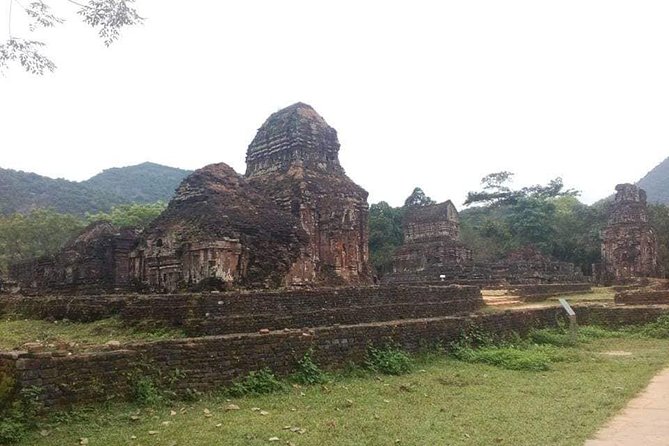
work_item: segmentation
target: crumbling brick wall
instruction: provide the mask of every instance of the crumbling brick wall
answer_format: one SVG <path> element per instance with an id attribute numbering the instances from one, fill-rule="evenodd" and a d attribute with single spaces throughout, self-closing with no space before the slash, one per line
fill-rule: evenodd
<path id="1" fill-rule="evenodd" d="M 19 387 L 37 386 L 42 390 L 41 399 L 47 407 L 106 401 L 112 398 L 129 398 L 133 383 L 133 373 L 168 376 L 178 369 L 181 375 L 175 384 L 176 391 L 190 389 L 203 391 L 214 390 L 229 384 L 249 372 L 267 367 L 282 375 L 290 374 L 306 351 L 312 349 L 317 362 L 329 368 L 333 368 L 364 360 L 369 345 L 379 346 L 392 342 L 411 352 L 415 352 L 432 343 L 447 345 L 458 337 L 466 327 L 476 326 L 500 336 L 516 333 L 524 334 L 533 328 L 549 327 L 557 325 L 556 316 L 562 309 L 545 308 L 461 317 L 447 317 L 327 327 L 305 330 L 274 331 L 266 334 L 253 333 L 129 344 L 116 351 L 103 351 L 69 355 L 65 352 L 37 353 L 20 352 L 0 353 L 0 364 L 5 360 L 5 367 L 15 376 Z M 580 324 L 596 323 L 615 327 L 650 322 L 669 312 L 668 308 L 654 307 L 591 307 L 575 306 Z"/>
<path id="2" fill-rule="evenodd" d="M 478 310 L 483 304 L 480 289 L 472 286 L 442 286 L 438 287 L 370 287 L 274 292 L 136 296 L 26 297 L 9 297 L 0 299 L 0 314 L 15 313 L 34 318 L 56 320 L 65 319 L 86 322 L 117 316 L 127 324 L 149 327 L 169 327 L 182 329 L 190 336 L 214 335 L 257 331 L 261 329 L 275 329 L 323 326 L 335 324 L 349 324 L 461 314 Z"/>

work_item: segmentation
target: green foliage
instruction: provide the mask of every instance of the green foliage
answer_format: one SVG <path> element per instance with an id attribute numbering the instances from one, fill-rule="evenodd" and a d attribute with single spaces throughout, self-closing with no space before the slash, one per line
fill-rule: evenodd
<path id="1" fill-rule="evenodd" d="M 0 273 L 7 270 L 8 264 L 22 261 L 36 257 L 53 254 L 63 247 L 67 241 L 84 227 L 84 222 L 76 216 L 61 214 L 51 210 L 35 210 L 26 215 L 16 214 L 0 217 Z"/>
<path id="2" fill-rule="evenodd" d="M 38 387 L 30 387 L 17 392 L 12 379 L 4 374 L 0 376 L 0 444 L 9 444 L 17 442 L 26 437 L 31 430 L 35 428 L 36 424 L 36 417 L 40 407 L 40 397 L 42 390 Z"/>
<path id="3" fill-rule="evenodd" d="M 507 171 L 491 180 L 488 176 L 483 181 L 485 189 L 481 192 L 470 192 L 467 204 L 482 203 L 487 205 L 466 209 L 460 213 L 463 242 L 472 248 L 476 261 L 490 261 L 505 257 L 510 252 L 526 246 L 536 247 L 545 254 L 550 255 L 560 260 L 576 264 L 586 273 L 590 274 L 592 264 L 600 260 L 600 245 L 599 232 L 606 224 L 610 204 L 605 202 L 590 206 L 580 203 L 576 197 L 577 193 L 572 190 L 564 190 L 561 180 L 557 179 L 544 186 L 534 186 L 513 190 L 504 184 L 511 177 Z"/>
<path id="4" fill-rule="evenodd" d="M 166 206 L 164 202 L 160 201 L 159 202 L 147 204 L 140 204 L 138 203 L 114 206 L 111 211 L 105 213 L 87 214 L 87 220 L 91 223 L 97 221 L 107 221 L 119 227 L 127 227 L 144 228 L 159 215 L 165 210 Z"/>
<path id="5" fill-rule="evenodd" d="M 424 192 L 420 187 L 416 187 L 405 201 L 404 206 L 405 208 L 412 207 L 428 206 L 436 203 L 434 200 L 427 196 Z"/>
<path id="6" fill-rule="evenodd" d="M 407 373 L 411 371 L 413 366 L 413 360 L 408 354 L 396 346 L 388 345 L 382 348 L 369 347 L 367 352 L 366 367 L 374 372 L 391 375 L 399 375 Z"/>
<path id="7" fill-rule="evenodd" d="M 272 371 L 268 368 L 264 368 L 259 371 L 251 372 L 244 378 L 235 382 L 228 391 L 229 394 L 234 397 L 239 397 L 247 395 L 260 395 L 283 391 L 285 390 L 284 384 L 276 378 Z"/>
<path id="8" fill-rule="evenodd" d="M 131 378 L 132 392 L 133 400 L 139 404 L 150 405 L 158 404 L 164 400 L 164 395 L 151 376 L 136 374 Z"/>
<path id="9" fill-rule="evenodd" d="M 329 381 L 328 375 L 320 369 L 320 367 L 313 361 L 311 349 L 305 353 L 303 357 L 297 361 L 297 369 L 292 378 L 298 383 L 308 385 L 323 384 Z"/>
<path id="10" fill-rule="evenodd" d="M 529 335 L 530 342 L 539 345 L 550 345 L 558 347 L 567 347 L 576 345 L 578 341 L 575 341 L 570 337 L 568 333 L 563 330 L 547 329 L 533 330 Z"/>
<path id="11" fill-rule="evenodd" d="M 394 208 L 385 202 L 370 205 L 369 222 L 369 244 L 371 261 L 378 274 L 381 275 L 392 272 L 392 265 L 393 255 L 396 249 L 402 244 L 403 238 L 403 229 L 402 220 L 404 212 L 403 208 Z"/>
<path id="12" fill-rule="evenodd" d="M 514 174 L 510 172 L 505 171 L 489 174 L 480 181 L 484 190 L 476 192 L 469 192 L 464 205 L 478 204 L 498 206 L 507 205 L 515 205 L 520 201 L 526 199 L 534 199 L 543 200 L 563 196 L 574 196 L 579 195 L 577 191 L 570 189 L 565 190 L 562 179 L 558 177 L 552 180 L 545 186 L 537 185 L 526 187 L 516 190 L 512 190 L 508 185 Z"/>
<path id="13" fill-rule="evenodd" d="M 655 322 L 644 325 L 638 328 L 638 333 L 643 336 L 651 338 L 660 339 L 669 339 L 669 315 L 663 315 Z"/>

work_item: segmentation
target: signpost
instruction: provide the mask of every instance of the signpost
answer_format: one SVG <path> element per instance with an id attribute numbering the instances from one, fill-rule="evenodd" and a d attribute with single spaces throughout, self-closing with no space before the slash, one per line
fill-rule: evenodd
<path id="1" fill-rule="evenodd" d="M 564 298 L 560 298 L 559 301 L 561 305 L 567 314 L 569 318 L 570 325 L 569 330 L 570 328 L 570 339 L 575 343 L 577 339 L 577 325 L 576 314 L 573 309 L 568 302 Z"/>

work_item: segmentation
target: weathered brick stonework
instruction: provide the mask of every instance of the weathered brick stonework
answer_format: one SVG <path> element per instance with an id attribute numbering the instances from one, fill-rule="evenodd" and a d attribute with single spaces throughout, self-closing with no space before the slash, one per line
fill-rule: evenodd
<path id="1" fill-rule="evenodd" d="M 226 285 L 250 288 L 274 288 L 286 284 L 285 277 L 298 257 L 302 246 L 307 243 L 306 235 L 297 228 L 298 222 L 290 213 L 281 209 L 229 166 L 219 163 L 199 169 L 183 181 L 167 208 L 149 227 L 136 250 L 131 253 L 130 275 L 151 289 L 172 291 L 193 288 L 206 283 L 220 288 Z"/>
<path id="2" fill-rule="evenodd" d="M 126 289 L 130 283 L 129 270 L 129 253 L 133 249 L 137 239 L 137 232 L 131 229 L 120 229 L 107 222 L 98 222 L 90 225 L 66 245 L 64 249 L 56 255 L 16 264 L 10 266 L 10 276 L 19 283 L 24 293 L 52 291 L 70 292 L 75 290 L 80 292 L 95 293 L 103 290 L 109 292 L 119 289 Z"/>
<path id="3" fill-rule="evenodd" d="M 173 327 L 183 329 L 189 336 L 216 335 L 257 331 L 263 329 L 282 329 L 359 323 L 461 314 L 478 310 L 484 304 L 479 289 L 471 286 L 441 286 L 437 287 L 367 287 L 293 291 L 289 292 L 268 292 L 143 296 L 115 296 L 47 297 L 43 298 L 21 297 L 0 298 L 0 314 L 13 313 L 32 318 L 89 322 L 118 315 L 125 323 L 147 327 Z"/>
<path id="4" fill-rule="evenodd" d="M 620 283 L 635 277 L 658 277 L 657 250 L 657 242 L 655 234 L 648 221 L 646 197 L 645 191 L 632 184 L 621 184 L 616 186 L 616 196 L 607 227 L 602 232 L 602 264 L 597 268 L 600 282 L 607 283 Z"/>
<path id="5" fill-rule="evenodd" d="M 336 132 L 310 105 L 297 103 L 271 115 L 261 127 L 247 150 L 247 167 L 246 176 L 250 183 L 297 219 L 301 228 L 306 232 L 309 242 L 302 248 L 300 259 L 293 264 L 287 280 L 293 284 L 369 284 L 371 280 L 368 244 L 368 213 L 367 192 L 355 183 L 345 174 L 338 157 L 340 146 Z"/>
<path id="6" fill-rule="evenodd" d="M 4 367 L 5 373 L 15 378 L 20 389 L 35 385 L 41 388 L 43 402 L 48 407 L 107 400 L 111 398 L 128 398 L 134 370 L 166 376 L 178 369 L 184 375 L 176 384 L 177 390 L 195 389 L 202 391 L 212 390 L 228 384 L 251 371 L 267 367 L 282 375 L 292 372 L 298 359 L 311 348 L 317 361 L 330 367 L 338 367 L 353 361 L 363 361 L 368 345 L 382 345 L 392 341 L 408 351 L 416 351 L 428 344 L 439 342 L 445 345 L 456 339 L 466 327 L 474 325 L 499 336 L 513 332 L 524 334 L 533 328 L 555 326 L 557 316 L 562 310 L 555 308 L 545 308 L 461 317 L 447 317 L 327 327 L 304 330 L 273 331 L 267 334 L 241 334 L 133 344 L 124 345 L 120 350 L 68 355 L 64 352 L 44 353 L 10 352 L 0 354 L 0 367 Z M 580 324 L 594 323 L 616 327 L 621 325 L 648 323 L 669 312 L 669 307 L 618 307 L 576 306 L 576 311 Z"/>
<path id="7" fill-rule="evenodd" d="M 11 271 L 25 292 L 54 292 L 81 293 L 127 291 L 160 292 L 236 289 L 261 289 L 297 286 L 326 286 L 365 285 L 371 283 L 368 244 L 368 213 L 367 192 L 347 177 L 338 159 L 339 145 L 336 131 L 307 104 L 298 103 L 270 115 L 248 148 L 246 176 L 240 175 L 224 163 L 210 165 L 196 171 L 182 182 L 165 212 L 152 223 L 142 235 L 121 233 L 103 222 L 78 237 L 86 242 L 68 248 L 56 256 L 16 266 Z"/>
<path id="8" fill-rule="evenodd" d="M 532 247 L 526 247 L 510 253 L 506 258 L 491 263 L 455 262 L 443 262 L 430 268 L 412 270 L 406 267 L 404 271 L 397 271 L 383 278 L 384 283 L 405 284 L 433 284 L 439 283 L 441 275 L 444 283 L 468 284 L 489 287 L 529 284 L 538 284 L 581 283 L 589 281 L 576 266 L 571 263 L 558 261 L 541 253 Z M 405 252 L 400 248 L 400 253 Z"/>

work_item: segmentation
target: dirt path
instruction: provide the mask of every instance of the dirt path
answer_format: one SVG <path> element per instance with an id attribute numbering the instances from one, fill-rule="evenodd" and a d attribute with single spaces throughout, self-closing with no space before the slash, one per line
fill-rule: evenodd
<path id="1" fill-rule="evenodd" d="M 653 378 L 648 387 L 630 402 L 622 412 L 617 415 L 590 440 L 586 441 L 585 446 L 669 446 L 669 368 L 665 370 Z"/>

